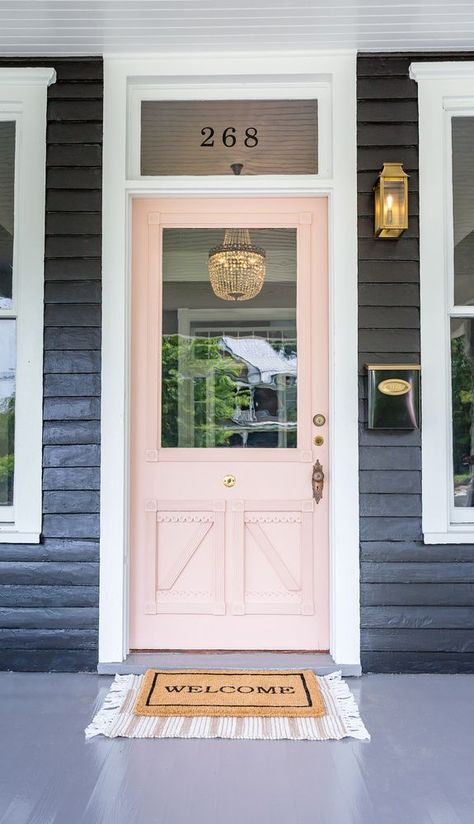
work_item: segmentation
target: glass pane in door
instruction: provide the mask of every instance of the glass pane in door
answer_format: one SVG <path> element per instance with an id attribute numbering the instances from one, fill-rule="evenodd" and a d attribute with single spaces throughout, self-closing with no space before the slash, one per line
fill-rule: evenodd
<path id="1" fill-rule="evenodd" d="M 163 229 L 162 378 L 162 447 L 197 448 L 295 448 L 297 444 L 297 346 L 296 323 L 296 229 Z"/>

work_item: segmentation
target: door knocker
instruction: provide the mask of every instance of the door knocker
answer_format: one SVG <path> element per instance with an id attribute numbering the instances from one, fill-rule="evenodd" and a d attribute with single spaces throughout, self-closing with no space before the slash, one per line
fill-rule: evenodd
<path id="1" fill-rule="evenodd" d="M 319 460 L 317 460 L 313 467 L 312 479 L 313 497 L 317 505 L 323 497 L 324 477 L 324 473 L 323 468 Z"/>

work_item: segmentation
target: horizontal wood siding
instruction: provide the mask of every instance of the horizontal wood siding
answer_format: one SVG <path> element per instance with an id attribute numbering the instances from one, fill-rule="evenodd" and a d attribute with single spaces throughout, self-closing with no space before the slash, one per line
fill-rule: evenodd
<path id="1" fill-rule="evenodd" d="M 93 670 L 97 667 L 99 556 L 100 374 L 101 273 L 101 179 L 103 70 L 101 59 L 50 59 L 39 60 L 0 60 L 0 66 L 37 65 L 55 66 L 59 80 L 48 91 L 45 299 L 45 327 L 43 465 L 43 533 L 40 545 L 0 545 L 0 668 L 20 670 Z"/>
<path id="2" fill-rule="evenodd" d="M 421 449 L 419 432 L 367 431 L 367 382 L 364 367 L 365 362 L 419 362 L 420 352 L 418 211 L 418 127 L 417 84 L 407 77 L 412 60 L 474 59 L 474 54 L 426 54 L 359 55 L 357 72 L 358 126 L 359 313 L 360 427 L 361 632 L 362 664 L 365 671 L 392 672 L 403 671 L 474 672 L 474 546 L 425 546 L 422 541 L 421 512 Z M 396 242 L 373 239 L 373 185 L 384 161 L 402 161 L 410 177 L 409 230 Z"/>

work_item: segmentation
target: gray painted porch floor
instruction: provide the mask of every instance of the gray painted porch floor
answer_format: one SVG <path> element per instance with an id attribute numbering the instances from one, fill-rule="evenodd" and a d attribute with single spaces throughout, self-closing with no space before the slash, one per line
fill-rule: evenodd
<path id="1" fill-rule="evenodd" d="M 87 674 L 36 674 L 0 673 L 0 725 L 2 764 L 0 771 L 0 821 L 4 824 L 175 824 L 214 822 L 229 824 L 431 824 L 471 824 L 474 820 L 474 711 L 474 675 L 371 675 L 349 681 L 373 741 L 312 742 L 254 741 L 84 739 L 83 730 L 102 700 L 111 681 L 110 677 Z"/>

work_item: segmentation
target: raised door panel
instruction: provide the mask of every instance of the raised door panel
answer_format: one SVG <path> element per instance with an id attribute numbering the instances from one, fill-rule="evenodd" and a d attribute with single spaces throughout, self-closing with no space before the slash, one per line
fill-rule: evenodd
<path id="1" fill-rule="evenodd" d="M 224 590 L 224 501 L 181 501 L 178 508 L 174 501 L 147 501 L 148 525 L 147 546 L 149 555 L 148 566 L 150 573 L 147 599 L 143 607 L 146 614 L 177 614 L 184 613 L 221 615 L 225 613 Z"/>
<path id="2" fill-rule="evenodd" d="M 233 591 L 232 614 L 291 615 L 312 615 L 314 610 L 313 527 L 313 500 L 285 501 L 233 501 L 229 517 L 232 522 L 230 533 L 232 537 L 229 553 L 233 561 Z"/>

